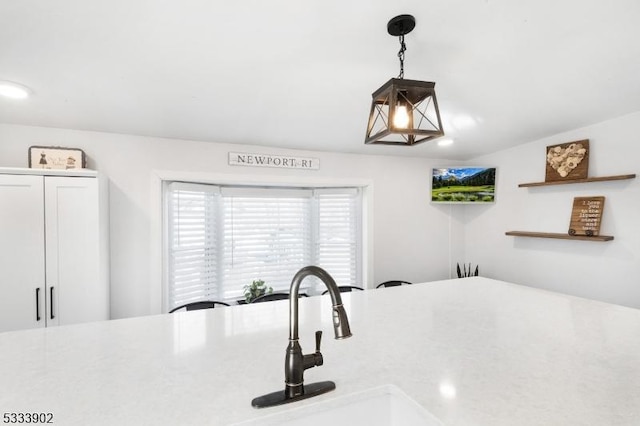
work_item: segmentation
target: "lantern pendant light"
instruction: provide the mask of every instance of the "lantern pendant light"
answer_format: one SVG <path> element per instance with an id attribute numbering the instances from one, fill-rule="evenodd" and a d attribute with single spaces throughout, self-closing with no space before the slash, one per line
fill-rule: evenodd
<path id="1" fill-rule="evenodd" d="M 398 55 L 400 62 L 400 73 L 398 78 L 392 78 L 372 94 L 372 101 L 365 143 L 370 144 L 403 145 L 413 145 L 440 137 L 444 135 L 433 82 L 428 82 L 404 79 L 404 54 L 406 47 L 403 37 L 415 28 L 415 18 L 410 15 L 399 15 L 390 20 L 387 26 L 388 33 L 393 36 L 398 36 L 401 45 Z"/>

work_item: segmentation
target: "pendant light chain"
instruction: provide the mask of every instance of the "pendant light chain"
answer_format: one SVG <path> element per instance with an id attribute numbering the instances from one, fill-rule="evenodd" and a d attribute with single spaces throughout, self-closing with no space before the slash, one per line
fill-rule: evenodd
<path id="1" fill-rule="evenodd" d="M 399 53 L 398 51 L 398 56 L 400 63 L 400 73 L 398 77 L 399 79 L 403 79 L 404 77 L 404 62 L 406 47 L 404 40 L 404 35 L 400 35 L 399 37 L 400 45 L 401 47 Z"/>

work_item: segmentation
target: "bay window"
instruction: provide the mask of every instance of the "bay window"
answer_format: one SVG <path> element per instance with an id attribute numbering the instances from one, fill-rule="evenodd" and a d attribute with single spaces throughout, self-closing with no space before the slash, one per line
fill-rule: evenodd
<path id="1" fill-rule="evenodd" d="M 288 291 L 293 276 L 301 267 L 316 264 L 331 274 L 338 284 L 362 286 L 362 197 L 360 188 L 296 188 L 235 186 L 177 182 L 167 182 L 164 191 L 166 218 L 165 222 L 167 301 L 168 310 L 185 303 L 204 299 L 224 301 L 242 300 L 244 286 L 259 278 L 276 291 Z M 311 277 L 303 282 L 302 291 L 311 295 L 319 292 L 318 283 Z"/>

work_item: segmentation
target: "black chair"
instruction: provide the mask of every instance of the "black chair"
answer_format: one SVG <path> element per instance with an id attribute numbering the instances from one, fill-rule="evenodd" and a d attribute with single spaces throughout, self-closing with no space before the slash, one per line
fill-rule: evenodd
<path id="1" fill-rule="evenodd" d="M 278 300 L 282 300 L 289 299 L 289 293 L 277 292 L 275 293 L 271 293 L 260 296 L 252 300 L 251 303 L 258 303 Z M 308 297 L 308 295 L 304 293 L 300 293 L 298 297 Z"/>
<path id="2" fill-rule="evenodd" d="M 288 299 L 290 294 L 286 293 L 268 293 L 270 294 L 265 294 L 254 299 L 249 303 L 258 303 L 271 301 Z"/>
<path id="3" fill-rule="evenodd" d="M 228 307 L 229 306 L 227 303 L 216 301 L 212 301 L 206 300 L 208 301 L 200 301 L 188 303 L 177 307 L 168 312 L 173 313 L 179 310 L 183 310 L 188 311 L 206 309 L 211 309 L 217 307 L 215 305 Z"/>
<path id="4" fill-rule="evenodd" d="M 403 285 L 408 285 L 413 283 L 405 281 L 397 280 L 390 280 L 392 281 L 387 281 L 380 284 L 376 286 L 376 288 L 387 287 L 393 287 Z"/>
<path id="5" fill-rule="evenodd" d="M 364 291 L 364 289 L 360 287 L 356 286 L 350 286 L 347 285 L 343 286 L 338 286 L 339 291 L 342 293 L 351 292 L 355 290 L 360 291 Z M 330 290 L 326 290 L 321 294 L 323 295 L 327 294 L 329 291 Z"/>

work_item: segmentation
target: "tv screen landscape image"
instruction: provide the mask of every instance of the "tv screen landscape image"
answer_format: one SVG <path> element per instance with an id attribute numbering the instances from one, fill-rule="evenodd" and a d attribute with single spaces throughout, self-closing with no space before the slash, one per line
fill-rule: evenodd
<path id="1" fill-rule="evenodd" d="M 435 203 L 462 204 L 483 204 L 495 202 L 495 178 L 496 168 L 468 167 L 455 167 L 451 168 L 436 168 L 432 169 L 431 201 Z"/>

